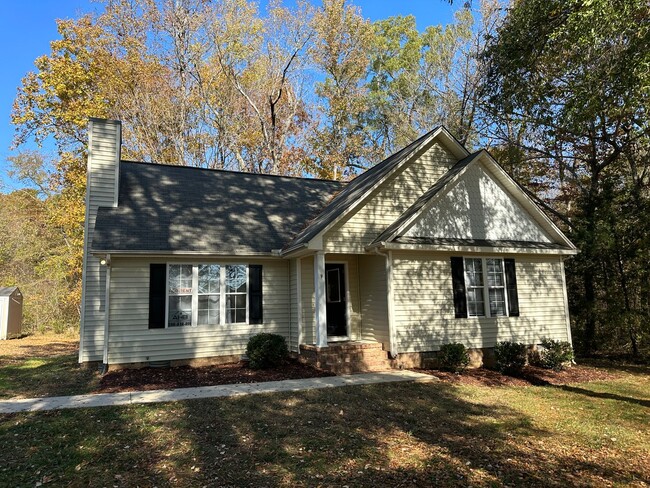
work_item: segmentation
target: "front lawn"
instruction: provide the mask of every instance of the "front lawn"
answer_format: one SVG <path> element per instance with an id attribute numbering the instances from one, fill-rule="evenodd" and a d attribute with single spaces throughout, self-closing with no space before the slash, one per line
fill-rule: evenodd
<path id="1" fill-rule="evenodd" d="M 0 341 L 0 399 L 67 395 L 89 393 L 96 389 L 99 383 L 99 376 L 95 370 L 88 368 L 81 368 L 78 363 L 78 337 L 71 337 L 56 335 L 35 335 L 12 340 Z"/>
<path id="2" fill-rule="evenodd" d="M 29 486 L 49 482 L 57 486 L 368 486 L 647 486 L 650 482 L 650 370 L 641 368 L 631 371 L 617 371 L 616 379 L 568 385 L 490 387 L 447 383 L 417 384 L 390 384 L 176 403 L 7 415 L 0 417 L 0 445 L 4 447 L 0 476 L 7 486 Z"/>

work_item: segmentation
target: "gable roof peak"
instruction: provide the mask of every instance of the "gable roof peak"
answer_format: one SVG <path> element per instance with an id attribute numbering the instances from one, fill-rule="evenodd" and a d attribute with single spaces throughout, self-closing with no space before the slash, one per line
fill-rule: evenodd
<path id="1" fill-rule="evenodd" d="M 284 249 L 284 254 L 308 245 L 309 242 L 327 230 L 361 202 L 377 187 L 399 167 L 408 160 L 419 150 L 437 140 L 458 159 L 466 158 L 470 152 L 442 125 L 424 134 L 417 139 L 350 181 L 346 187 L 337 194 L 331 200 L 323 209 Z"/>

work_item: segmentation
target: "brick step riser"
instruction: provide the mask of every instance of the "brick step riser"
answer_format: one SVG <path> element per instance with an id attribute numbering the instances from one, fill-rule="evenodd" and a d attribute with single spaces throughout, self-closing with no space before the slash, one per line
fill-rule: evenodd
<path id="1" fill-rule="evenodd" d="M 355 355 L 351 356 L 350 355 L 336 356 L 321 356 L 312 359 L 317 359 L 323 361 L 342 361 L 349 362 L 371 360 L 386 360 L 388 359 L 386 354 L 382 354 L 380 355 L 367 355 L 359 356 Z"/>
<path id="2" fill-rule="evenodd" d="M 367 343 L 362 344 L 347 344 L 333 345 L 326 348 L 317 348 L 313 346 L 301 347 L 300 361 L 320 369 L 332 372 L 336 374 L 347 374 L 388 371 L 393 369 L 393 364 L 389 359 L 387 353 L 379 343 Z"/>

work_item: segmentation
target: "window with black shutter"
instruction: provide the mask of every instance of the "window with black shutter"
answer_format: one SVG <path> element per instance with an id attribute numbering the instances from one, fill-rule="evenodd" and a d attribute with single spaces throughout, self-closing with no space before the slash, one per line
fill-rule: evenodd
<path id="1" fill-rule="evenodd" d="M 226 264 L 150 264 L 149 323 L 149 328 L 183 327 L 190 326 L 216 326 L 239 323 L 261 324 L 263 320 L 262 265 Z"/>
<path id="2" fill-rule="evenodd" d="M 249 322 L 251 324 L 259 324 L 263 323 L 263 306 L 262 265 L 249 265 L 249 272 Z"/>
<path id="3" fill-rule="evenodd" d="M 149 329 L 165 328 L 166 285 L 166 264 L 160 264 L 150 263 L 150 278 L 149 301 Z"/>
<path id="4" fill-rule="evenodd" d="M 462 257 L 451 257 L 452 280 L 455 314 L 455 318 L 467 318 L 467 307 L 463 259 Z"/>
<path id="5" fill-rule="evenodd" d="M 519 309 L 515 265 L 515 260 L 510 258 L 451 257 L 451 262 L 455 318 L 480 317 L 519 316 Z"/>

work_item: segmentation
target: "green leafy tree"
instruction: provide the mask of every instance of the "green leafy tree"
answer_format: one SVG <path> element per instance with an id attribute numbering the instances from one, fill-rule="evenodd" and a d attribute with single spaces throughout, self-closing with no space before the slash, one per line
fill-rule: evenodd
<path id="1" fill-rule="evenodd" d="M 568 263 L 572 309 L 583 352 L 591 352 L 598 346 L 598 329 L 635 330 L 630 338 L 633 351 L 637 353 L 639 328 L 626 326 L 611 313 L 619 308 L 619 297 L 629 310 L 629 315 L 648 321 L 647 308 L 631 305 L 642 303 L 647 295 L 647 285 L 641 284 L 638 258 L 647 254 L 647 241 L 635 239 L 623 227 L 626 218 L 636 222 L 635 215 L 646 215 L 648 192 L 648 111 L 650 91 L 650 8 L 644 0 L 520 0 L 514 2 L 496 36 L 490 40 L 485 60 L 488 67 L 484 88 L 492 119 L 492 135 L 504 154 L 514 155 L 528 168 L 544 168 L 529 186 L 531 193 L 559 221 L 582 252 Z M 647 236 L 648 220 L 638 225 Z"/>

